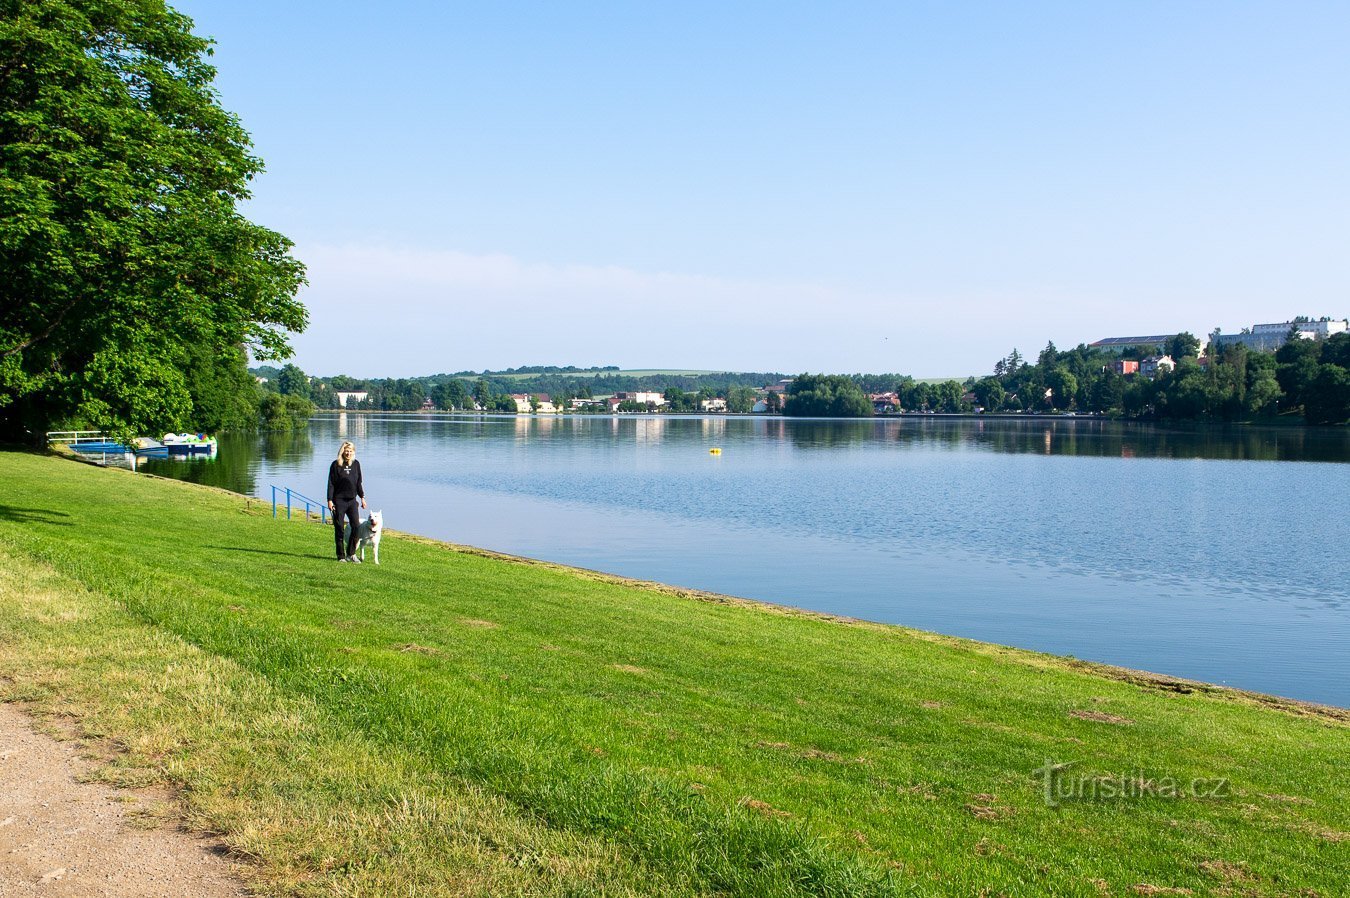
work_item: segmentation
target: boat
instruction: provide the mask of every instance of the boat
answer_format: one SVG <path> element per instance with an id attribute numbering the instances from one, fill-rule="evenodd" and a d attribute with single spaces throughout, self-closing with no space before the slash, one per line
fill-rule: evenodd
<path id="1" fill-rule="evenodd" d="M 65 431 L 48 433 L 49 442 L 63 444 L 81 454 L 102 456 L 105 464 L 110 456 L 118 456 L 132 464 L 136 458 L 188 458 L 192 457 L 215 458 L 217 453 L 217 440 L 204 434 L 176 433 L 165 434 L 162 442 L 148 437 L 137 437 L 129 445 L 110 439 L 104 433 L 96 431 Z"/>
<path id="2" fill-rule="evenodd" d="M 71 449 L 84 454 L 125 454 L 131 451 L 128 446 L 111 440 L 99 437 L 95 438 L 79 438 L 66 443 Z"/>
<path id="3" fill-rule="evenodd" d="M 213 457 L 217 454 L 217 438 L 201 434 L 179 433 L 166 433 L 161 441 L 170 457 L 208 456 Z"/>
<path id="4" fill-rule="evenodd" d="M 135 455 L 139 458 L 168 458 L 168 448 L 160 442 L 148 437 L 141 437 L 136 439 L 135 444 Z"/>

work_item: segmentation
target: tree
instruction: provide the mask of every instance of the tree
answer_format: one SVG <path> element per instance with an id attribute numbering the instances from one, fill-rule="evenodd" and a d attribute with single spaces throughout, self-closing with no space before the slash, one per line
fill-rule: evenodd
<path id="1" fill-rule="evenodd" d="M 1350 420 L 1350 372 L 1337 365 L 1322 365 L 1316 379 L 1307 391 L 1305 403 L 1305 417 L 1310 424 L 1340 424 Z"/>
<path id="2" fill-rule="evenodd" d="M 974 385 L 971 390 L 974 394 L 978 403 L 983 407 L 986 412 L 995 412 L 1000 410 L 1006 397 L 1006 391 L 996 376 L 983 378 Z"/>
<path id="3" fill-rule="evenodd" d="M 1350 333 L 1342 332 L 1331 337 L 1323 343 L 1320 358 L 1321 364 L 1332 364 L 1350 370 Z"/>
<path id="4" fill-rule="evenodd" d="M 336 394 L 330 384 L 316 378 L 310 382 L 310 399 L 317 408 L 336 409 L 339 405 Z"/>
<path id="5" fill-rule="evenodd" d="M 745 386 L 737 386 L 730 389 L 727 394 L 727 407 L 729 412 L 740 414 L 750 413 L 753 409 L 755 398 L 754 390 Z"/>
<path id="6" fill-rule="evenodd" d="M 263 429 L 285 431 L 305 427 L 308 418 L 313 412 L 313 405 L 308 399 L 295 395 L 283 396 L 277 393 L 268 393 L 262 399 L 260 409 L 261 424 Z"/>
<path id="7" fill-rule="evenodd" d="M 949 380 L 933 385 L 931 402 L 937 411 L 948 413 L 956 413 L 970 411 L 970 404 L 964 400 L 964 387 L 956 381 Z"/>
<path id="8" fill-rule="evenodd" d="M 688 412 L 696 409 L 696 399 L 679 387 L 669 387 L 662 393 L 670 412 Z"/>
<path id="9" fill-rule="evenodd" d="M 1124 407 L 1125 384 L 1123 378 L 1108 367 L 1103 374 L 1094 380 L 1090 394 L 1090 404 L 1093 411 L 1104 413 L 1119 413 Z"/>
<path id="10" fill-rule="evenodd" d="M 186 427 L 195 413 L 186 370 L 193 348 L 233 354 L 242 343 L 257 360 L 288 356 L 287 332 L 304 329 L 307 314 L 294 297 L 303 280 L 303 267 L 290 254 L 290 241 L 241 217 L 236 205 L 249 196 L 247 184 L 262 168 L 239 121 L 219 105 L 212 87 L 211 42 L 192 34 L 190 20 L 156 0 L 0 0 L 0 432 L 35 439 L 56 422 L 75 421 L 124 436 Z"/>
<path id="11" fill-rule="evenodd" d="M 462 382 L 458 378 L 438 385 L 432 389 L 431 394 L 432 399 L 437 408 L 448 411 L 463 408 L 468 405 L 470 398 Z"/>
<path id="12" fill-rule="evenodd" d="M 783 413 L 792 416 L 836 417 L 871 417 L 874 412 L 872 404 L 854 379 L 841 375 L 821 375 L 801 374 L 787 387 L 788 396 Z"/>
<path id="13" fill-rule="evenodd" d="M 1177 361 L 1186 358 L 1199 356 L 1200 344 L 1199 339 L 1189 332 L 1182 332 L 1168 339 L 1164 345 L 1164 353 Z"/>
<path id="14" fill-rule="evenodd" d="M 484 378 L 480 377 L 475 383 L 471 394 L 477 408 L 487 410 L 492 397 L 492 392 L 488 381 Z"/>
<path id="15" fill-rule="evenodd" d="M 1305 404 L 1307 394 L 1319 373 L 1319 359 L 1324 345 L 1316 341 L 1296 338 L 1287 342 L 1276 351 L 1277 370 L 1276 375 L 1279 385 L 1287 397 L 1290 406 L 1301 406 Z"/>
<path id="16" fill-rule="evenodd" d="M 304 398 L 310 398 L 310 388 L 309 379 L 302 369 L 293 364 L 288 364 L 279 372 L 277 384 L 279 393 L 284 396 L 298 396 Z"/>
<path id="17" fill-rule="evenodd" d="M 1245 410 L 1248 414 L 1260 416 L 1274 415 L 1278 410 L 1278 404 L 1283 395 L 1275 376 L 1276 364 L 1274 356 L 1268 353 L 1255 353 L 1248 359 Z"/>
<path id="18" fill-rule="evenodd" d="M 1078 391 L 1078 379 L 1066 365 L 1056 365 L 1046 376 L 1047 385 L 1052 391 L 1053 408 L 1068 409 L 1073 405 L 1075 397 Z"/>
<path id="19" fill-rule="evenodd" d="M 932 386 L 925 382 L 909 382 L 900 392 L 901 404 L 903 408 L 911 410 L 926 410 L 931 406 Z"/>
<path id="20" fill-rule="evenodd" d="M 192 424 L 196 430 L 211 433 L 226 430 L 246 430 L 256 428 L 259 417 L 259 393 L 253 376 L 248 373 L 245 350 L 240 346 L 228 351 L 214 354 L 204 347 L 189 347 L 186 382 L 194 413 Z"/>

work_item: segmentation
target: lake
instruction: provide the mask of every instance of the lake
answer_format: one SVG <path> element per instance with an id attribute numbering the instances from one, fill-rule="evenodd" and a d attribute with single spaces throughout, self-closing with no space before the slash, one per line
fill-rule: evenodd
<path id="1" fill-rule="evenodd" d="M 143 462 L 146 470 L 269 498 L 272 483 L 324 499 L 327 468 L 342 438 L 356 442 L 372 508 L 384 510 L 387 526 L 446 540 L 625 575 L 1350 707 L 1350 433 L 1342 429 L 1215 427 L 1184 430 L 1083 419 L 902 419 L 835 421 L 726 417 L 571 416 L 563 417 L 336 414 L 314 418 L 307 433 L 222 437 L 217 460 Z M 315 527 L 315 554 L 331 554 L 332 532 Z M 397 566 L 398 549 L 387 545 L 381 560 Z"/>

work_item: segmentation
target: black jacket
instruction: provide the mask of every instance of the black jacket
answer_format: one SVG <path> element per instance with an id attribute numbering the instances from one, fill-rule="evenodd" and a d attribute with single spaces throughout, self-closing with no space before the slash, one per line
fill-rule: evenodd
<path id="1" fill-rule="evenodd" d="M 331 463 L 328 478 L 327 501 L 348 501 L 358 497 L 364 498 L 361 469 L 359 460 L 353 459 L 350 466 L 344 468 L 336 459 Z"/>

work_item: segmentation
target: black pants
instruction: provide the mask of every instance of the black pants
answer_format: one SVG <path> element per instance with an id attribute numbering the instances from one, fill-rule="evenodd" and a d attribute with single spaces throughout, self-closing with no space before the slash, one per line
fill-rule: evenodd
<path id="1" fill-rule="evenodd" d="M 335 528 L 335 545 L 337 558 L 341 559 L 355 554 L 356 550 L 360 520 L 359 513 L 359 501 L 355 499 L 346 500 L 342 499 L 334 499 L 333 523 Z M 348 519 L 349 525 L 347 529 L 346 548 L 344 553 L 344 518 Z"/>

